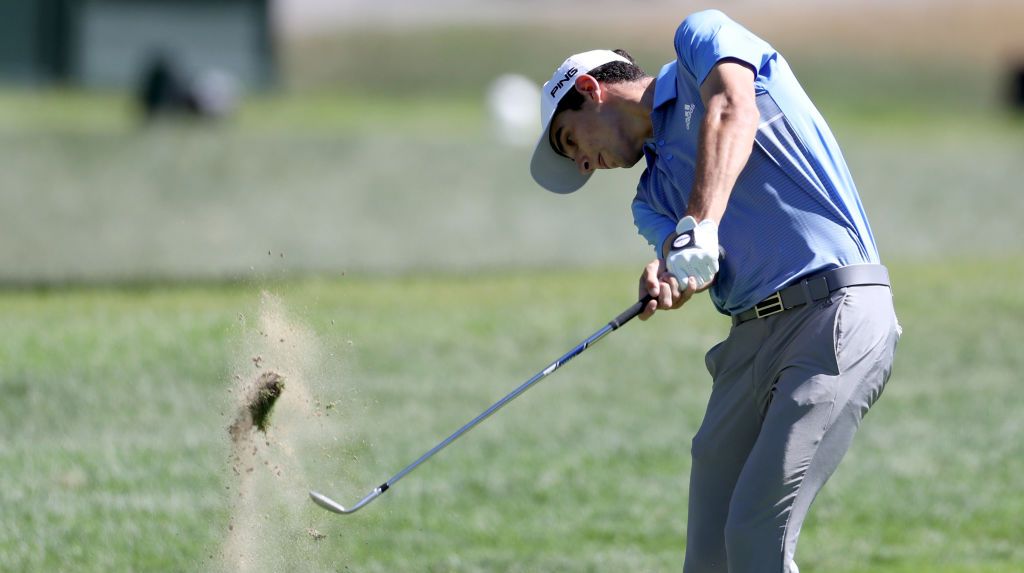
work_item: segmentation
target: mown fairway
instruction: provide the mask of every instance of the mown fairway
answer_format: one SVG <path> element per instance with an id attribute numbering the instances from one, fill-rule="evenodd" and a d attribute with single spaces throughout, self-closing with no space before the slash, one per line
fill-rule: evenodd
<path id="1" fill-rule="evenodd" d="M 433 459 L 359 514 L 344 517 L 327 514 L 304 499 L 306 489 L 315 486 L 352 503 L 627 306 L 633 295 L 633 269 L 394 279 L 349 278 L 202 288 L 83 289 L 5 294 L 0 303 L 6 333 L 0 346 L 3 371 L 0 415 L 9 429 L 0 448 L 0 465 L 5 469 L 0 526 L 0 569 L 13 571 L 244 570 L 410 571 L 676 571 L 684 536 L 689 441 L 709 390 L 702 352 L 725 334 L 725 324 L 702 298 L 689 309 L 616 332 Z M 1024 505 L 1018 479 L 1024 469 L 1019 394 L 1024 307 L 1015 285 L 1024 279 L 1024 265 L 1018 260 L 963 264 L 958 271 L 969 276 L 1002 276 L 1005 280 L 967 284 L 930 265 L 894 264 L 898 308 L 905 330 L 893 380 L 843 467 L 821 496 L 802 537 L 802 566 L 817 571 L 1015 571 L 1024 566 L 1019 521 Z M 294 382 L 285 392 L 309 391 L 311 408 L 283 403 L 252 474 L 243 479 L 232 472 L 227 429 L 235 410 L 231 375 L 254 376 L 254 355 Z M 276 296 L 261 303 L 263 287 Z"/>
<path id="2" fill-rule="evenodd" d="M 636 273 L 649 254 L 625 216 L 630 172 L 595 180 L 585 195 L 568 199 L 543 194 L 526 180 L 524 151 L 490 146 L 474 112 L 450 110 L 435 116 L 469 118 L 457 136 L 427 137 L 420 125 L 407 137 L 295 133 L 251 124 L 212 130 L 167 128 L 127 135 L 86 126 L 81 133 L 33 134 L 15 128 L 0 137 L 9 167 L 2 216 L 11 239 L 0 247 L 6 281 L 41 285 L 1 293 L 0 417 L 8 430 L 0 441 L 0 569 L 7 571 L 229 570 L 276 571 L 678 571 L 684 538 L 689 439 L 699 423 L 708 388 L 702 353 L 725 334 L 726 324 L 703 299 L 686 312 L 628 326 L 492 418 L 357 515 L 337 518 L 310 504 L 304 492 L 315 486 L 351 504 L 630 304 Z M 1020 255 L 1019 125 L 840 123 L 836 124 L 895 279 L 898 308 L 905 327 L 894 380 L 840 471 L 818 501 L 803 533 L 799 561 L 809 571 L 1016 571 L 1024 567 L 1022 544 L 1021 354 L 1016 349 L 1024 334 L 1023 262 Z M 246 464 L 233 463 L 227 428 L 239 407 L 235 384 L 256 377 L 254 358 L 291 378 L 270 435 Z M 279 339 L 267 336 L 261 291 L 274 292 Z M 116 281 L 124 277 L 136 286 L 47 287 L 67 281 Z M 232 282 L 188 287 L 189 277 L 237 278 Z M 968 134 L 974 154 L 963 160 L 961 141 L 948 133 Z M 395 156 L 409 173 L 389 169 Z"/>

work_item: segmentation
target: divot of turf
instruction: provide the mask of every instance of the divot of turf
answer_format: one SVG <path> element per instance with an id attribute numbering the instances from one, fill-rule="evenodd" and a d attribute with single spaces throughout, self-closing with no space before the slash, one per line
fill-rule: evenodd
<path id="1" fill-rule="evenodd" d="M 254 427 L 265 434 L 269 425 L 270 416 L 275 403 L 285 388 L 284 377 L 273 371 L 266 371 L 259 376 L 249 393 L 234 422 L 229 428 L 233 441 L 237 442 Z"/>
<path id="2" fill-rule="evenodd" d="M 256 385 L 253 399 L 248 402 L 248 408 L 253 425 L 260 431 L 266 433 L 272 408 L 285 386 L 283 377 L 275 372 L 269 371 L 261 375 Z"/>

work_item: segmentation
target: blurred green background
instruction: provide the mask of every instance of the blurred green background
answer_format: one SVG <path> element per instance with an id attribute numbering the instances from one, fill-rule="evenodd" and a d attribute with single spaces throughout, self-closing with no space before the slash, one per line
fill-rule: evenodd
<path id="1" fill-rule="evenodd" d="M 308 1 L 267 3 L 273 33 L 272 82 L 241 87 L 237 108 L 217 119 L 173 117 L 145 123 L 133 85 L 120 88 L 69 81 L 8 81 L 0 90 L 0 418 L 6 430 L 0 437 L 0 569 L 14 571 L 294 570 L 309 571 L 678 571 L 683 552 L 689 443 L 708 391 L 702 356 L 728 329 L 703 298 L 680 313 L 629 327 L 494 418 L 355 517 L 330 517 L 304 500 L 307 487 L 328 488 L 345 502 L 361 496 L 629 305 L 640 268 L 651 256 L 627 213 L 639 170 L 603 173 L 570 198 L 545 193 L 528 176 L 529 148 L 499 139 L 485 96 L 496 77 L 512 72 L 542 83 L 566 54 L 584 49 L 625 47 L 652 73 L 672 58 L 672 31 L 698 3 L 646 2 L 641 6 L 450 1 L 430 5 Z M 898 311 L 906 329 L 892 385 L 807 522 L 798 558 L 806 571 L 1018 571 L 1024 569 L 1021 357 L 1014 344 L 1024 337 L 1024 243 L 1019 222 L 1024 214 L 1024 113 L 1010 97 L 1024 60 L 1024 8 L 1013 2 L 954 3 L 908 1 L 893 3 L 734 3 L 724 10 L 783 52 L 839 138 L 895 283 Z M 239 478 L 227 462 L 236 383 L 251 378 L 255 354 L 289 375 L 310 402 L 287 404 L 259 459 L 287 467 L 284 477 Z M 266 346 L 274 328 L 284 341 L 301 330 L 302 347 Z"/>
<path id="2" fill-rule="evenodd" d="M 611 173 L 571 199 L 541 193 L 526 170 L 530 149 L 498 142 L 484 98 L 492 81 L 504 73 L 520 73 L 540 84 L 566 53 L 595 46 L 626 47 L 652 73 L 673 56 L 670 40 L 685 9 L 656 4 L 639 16 L 608 6 L 606 19 L 594 14 L 574 29 L 559 25 L 564 8 L 506 22 L 442 21 L 443 11 L 426 24 L 357 25 L 278 39 L 276 87 L 247 92 L 233 115 L 214 122 L 165 121 L 144 128 L 134 90 L 10 89 L 0 93 L 0 160 L 5 162 L 0 224 L 9 240 L 0 243 L 0 282 L 11 284 L 248 277 L 254 271 L 321 273 L 472 269 L 633 262 L 647 255 L 626 212 L 638 173 Z M 863 195 L 882 250 L 888 257 L 941 257 L 948 251 L 992 254 L 1017 250 L 1020 236 L 1013 213 L 1022 212 L 1019 160 L 1024 149 L 1021 114 L 1010 109 L 1008 93 L 1021 48 L 1016 26 L 1023 11 L 1007 2 L 961 9 L 910 4 L 868 10 L 840 3 L 831 7 L 790 7 L 790 19 L 749 6 L 733 14 L 783 51 L 835 130 Z M 267 250 L 284 253 L 284 260 L 268 260 Z"/>

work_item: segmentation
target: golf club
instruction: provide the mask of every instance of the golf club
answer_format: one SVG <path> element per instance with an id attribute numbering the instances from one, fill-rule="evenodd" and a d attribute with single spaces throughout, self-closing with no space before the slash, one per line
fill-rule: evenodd
<path id="1" fill-rule="evenodd" d="M 315 503 L 326 510 L 340 514 L 352 514 L 371 502 L 392 487 L 405 476 L 427 460 L 531 387 L 539 381 L 565 364 L 609 333 L 617 329 L 638 315 L 652 298 L 648 294 L 567 353 L 556 360 L 469 422 L 382 484 L 373 490 L 356 504 L 346 508 L 326 495 L 310 490 L 310 496 Z"/>

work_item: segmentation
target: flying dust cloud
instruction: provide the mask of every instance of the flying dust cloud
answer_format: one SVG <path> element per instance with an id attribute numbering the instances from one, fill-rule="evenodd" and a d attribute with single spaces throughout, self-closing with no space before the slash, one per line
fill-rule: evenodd
<path id="1" fill-rule="evenodd" d="M 230 389 L 231 419 L 224 437 L 230 440 L 228 493 L 231 497 L 231 513 L 219 555 L 213 557 L 221 570 L 235 572 L 301 570 L 317 567 L 320 543 L 329 543 L 331 534 L 322 530 L 329 516 L 310 502 L 307 493 L 311 485 L 308 469 L 324 454 L 324 449 L 347 433 L 338 400 L 329 401 L 325 396 L 339 396 L 341 390 L 330 365 L 336 358 L 327 356 L 313 331 L 289 316 L 280 297 L 263 291 L 255 322 L 241 315 L 242 342 Z"/>

